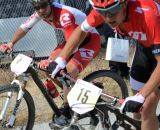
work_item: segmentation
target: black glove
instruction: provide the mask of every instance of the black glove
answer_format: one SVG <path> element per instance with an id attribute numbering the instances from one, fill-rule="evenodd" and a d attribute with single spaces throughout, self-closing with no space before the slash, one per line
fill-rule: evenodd
<path id="1" fill-rule="evenodd" d="M 127 97 L 123 103 L 122 104 L 120 108 L 120 112 L 124 113 L 125 112 L 139 112 L 139 111 L 143 104 L 145 100 L 145 99 L 142 95 L 138 94 L 134 95 L 136 96 Z"/>
<path id="2" fill-rule="evenodd" d="M 56 77 L 55 76 L 60 70 L 65 68 L 66 64 L 66 62 L 63 58 L 59 57 L 56 59 L 56 60 L 51 62 L 48 67 L 48 70 L 51 75 L 52 78 Z"/>

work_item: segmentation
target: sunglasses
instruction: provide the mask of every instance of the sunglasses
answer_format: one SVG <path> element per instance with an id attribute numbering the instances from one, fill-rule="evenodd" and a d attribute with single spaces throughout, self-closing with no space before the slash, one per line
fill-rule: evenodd
<path id="1" fill-rule="evenodd" d="M 48 7 L 49 3 L 47 2 L 42 2 L 44 3 L 37 4 L 33 4 L 33 6 L 35 10 L 46 9 Z"/>
<path id="2" fill-rule="evenodd" d="M 112 17 L 116 15 L 125 5 L 125 3 L 122 3 L 117 6 L 110 9 L 106 11 L 100 10 L 96 10 L 96 11 L 105 17 Z"/>

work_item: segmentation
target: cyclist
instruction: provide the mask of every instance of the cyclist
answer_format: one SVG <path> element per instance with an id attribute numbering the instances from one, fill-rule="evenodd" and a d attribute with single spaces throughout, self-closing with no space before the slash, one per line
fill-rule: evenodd
<path id="1" fill-rule="evenodd" d="M 123 112 L 128 111 L 133 112 L 140 113 L 142 122 L 141 129 L 144 130 L 158 130 L 158 121 L 156 117 L 156 110 L 160 97 L 160 89 L 158 88 L 160 84 L 160 34 L 159 32 L 160 28 L 160 16 L 158 16 L 158 10 L 156 5 L 153 0 L 89 0 L 94 9 L 90 13 L 83 23 L 75 29 L 63 50 L 59 56 L 67 59 L 70 53 L 80 44 L 82 39 L 86 37 L 88 31 L 92 30 L 92 28 L 97 26 L 104 22 L 106 22 L 120 34 L 123 36 L 127 36 L 133 38 L 137 40 L 136 49 L 134 56 L 133 61 L 131 68 L 130 81 L 133 91 L 135 95 L 127 98 L 124 102 L 120 110 Z M 56 72 L 53 68 L 54 74 Z"/>
<path id="2" fill-rule="evenodd" d="M 100 50 L 100 37 L 98 33 L 94 27 L 88 34 L 86 38 L 82 40 L 82 45 L 81 43 L 80 47 L 75 48 L 75 49 L 74 53 L 70 53 L 69 56 L 74 55 L 67 61 L 64 60 L 63 57 L 59 57 L 59 53 L 63 50 L 64 47 L 66 42 L 69 38 L 74 29 L 84 21 L 86 17 L 86 15 L 80 11 L 74 8 L 67 6 L 59 4 L 55 2 L 52 3 L 50 0 L 32 0 L 32 4 L 35 10 L 34 14 L 30 16 L 30 18 L 20 26 L 14 34 L 11 40 L 7 44 L 3 44 L 0 46 L 0 50 L 4 52 L 8 52 L 12 50 L 13 47 L 17 42 L 19 40 L 26 35 L 29 30 L 38 22 L 42 20 L 46 22 L 53 27 L 63 29 L 65 38 L 66 41 L 61 44 L 58 45 L 53 51 L 47 60 L 44 60 L 40 61 L 39 66 L 41 68 L 47 68 L 50 62 L 54 60 L 58 64 L 60 68 L 65 68 L 66 65 L 67 72 L 74 78 L 76 78 L 81 71 L 85 68 L 98 53 Z M 69 91 L 64 88 L 64 112 L 62 112 L 62 116 L 58 117 L 60 118 L 55 119 L 56 124 L 60 126 L 63 126 L 68 120 L 66 119 L 70 118 L 68 111 L 69 106 L 68 105 L 66 96 L 68 92 Z M 66 107 L 66 112 L 65 110 Z"/>

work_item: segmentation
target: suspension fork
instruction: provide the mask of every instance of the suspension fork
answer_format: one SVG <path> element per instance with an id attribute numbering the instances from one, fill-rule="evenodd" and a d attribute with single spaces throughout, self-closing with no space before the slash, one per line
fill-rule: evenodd
<path id="1" fill-rule="evenodd" d="M 0 115 L 0 121 L 2 121 L 6 114 L 7 106 L 8 108 L 10 97 L 11 99 L 12 92 L 8 92 L 7 97 L 1 112 Z"/>
<path id="2" fill-rule="evenodd" d="M 5 124 L 5 127 L 13 127 L 16 117 L 17 112 L 20 105 L 21 101 L 23 97 L 26 84 L 29 79 L 29 76 L 26 74 L 24 74 L 23 79 L 23 81 L 21 85 L 20 81 L 15 78 L 15 80 L 13 80 L 11 84 L 17 84 L 19 86 L 19 90 L 15 105 L 12 113 L 7 124 Z M 6 114 L 8 106 L 9 106 L 9 103 L 12 96 L 12 92 L 8 92 L 4 107 L 3 107 L 2 111 L 0 115 L 0 120 L 1 122 L 4 118 L 5 119 Z"/>

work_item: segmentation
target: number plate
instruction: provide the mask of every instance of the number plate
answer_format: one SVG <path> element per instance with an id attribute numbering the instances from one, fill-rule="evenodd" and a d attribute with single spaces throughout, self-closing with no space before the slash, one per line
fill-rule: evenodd
<path id="1" fill-rule="evenodd" d="M 10 68 L 11 66 L 11 71 L 15 73 L 17 75 L 19 75 L 26 71 L 32 61 L 32 58 L 31 58 L 27 56 L 22 54 L 18 54 L 14 60 L 12 62 Z"/>
<path id="2" fill-rule="evenodd" d="M 103 90 L 90 83 L 80 79 L 77 80 L 77 81 L 67 96 L 67 97 L 69 104 L 73 111 L 77 112 L 79 114 L 83 114 L 90 111 L 94 109 L 96 103 L 102 91 Z"/>

